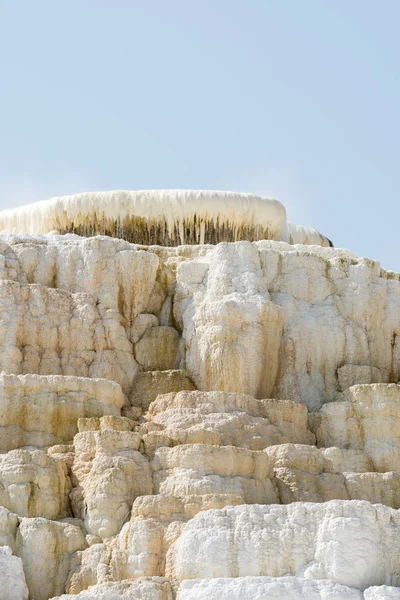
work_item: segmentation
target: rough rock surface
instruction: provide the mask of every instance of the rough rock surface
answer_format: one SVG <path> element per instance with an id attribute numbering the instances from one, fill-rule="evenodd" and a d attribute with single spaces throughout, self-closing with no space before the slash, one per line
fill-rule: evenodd
<path id="1" fill-rule="evenodd" d="M 363 595 L 360 591 L 325 580 L 319 581 L 304 579 L 297 577 L 281 577 L 277 578 L 267 577 L 238 577 L 234 578 L 219 578 L 204 580 L 187 580 L 181 583 L 177 595 L 177 600 L 243 600 L 247 599 L 290 600 L 363 600 Z"/>
<path id="2" fill-rule="evenodd" d="M 150 371 L 139 373 L 135 380 L 130 397 L 130 402 L 132 406 L 138 407 L 146 411 L 152 402 L 156 400 L 159 395 L 186 390 L 194 390 L 195 386 L 185 372 L 181 370 L 165 370 L 163 371 Z"/>
<path id="3" fill-rule="evenodd" d="M 98 599 L 107 600 L 252 600 L 268 598 L 283 600 L 388 600 L 400 597 L 400 436 L 397 425 L 400 415 L 400 279 L 396 274 L 381 270 L 377 262 L 358 258 L 344 250 L 266 241 L 175 247 L 137 246 L 122 240 L 103 237 L 5 235 L 0 237 L 0 584 L 0 600 Z M 294 227 L 290 236 L 314 236 Z"/>
<path id="4" fill-rule="evenodd" d="M 393 384 L 366 384 L 350 387 L 339 399 L 344 400 L 324 405 L 319 413 L 313 420 L 318 444 L 325 446 L 336 446 L 361 450 L 369 456 L 376 471 L 382 472 L 391 470 L 400 472 L 400 431 L 397 425 L 400 414 L 400 386 Z"/>
<path id="5" fill-rule="evenodd" d="M 400 474 L 393 472 L 377 473 L 373 471 L 372 463 L 364 453 L 354 450 L 342 450 L 338 448 L 318 449 L 314 446 L 304 446 L 297 444 L 283 444 L 276 446 L 269 447 L 265 451 L 273 462 L 274 474 L 273 482 L 277 487 L 280 500 L 283 504 L 300 501 L 307 502 L 324 502 L 332 499 L 367 500 L 373 503 L 381 503 L 397 509 L 400 508 Z"/>
<path id="6" fill-rule="evenodd" d="M 263 575 L 277 577 L 290 574 L 311 579 L 331 579 L 341 584 L 363 590 L 369 586 L 387 584 L 400 585 L 400 514 L 389 507 L 356 501 L 345 502 L 337 500 L 326 503 L 296 503 L 285 506 L 240 506 L 202 512 L 187 524 L 180 536 L 168 551 L 166 572 L 168 576 L 179 580 Z"/>
<path id="7" fill-rule="evenodd" d="M 28 600 L 29 591 L 26 582 L 21 559 L 12 555 L 12 550 L 7 546 L 2 546 L 0 549 L 0 597 L 9 600 Z"/>
<path id="8" fill-rule="evenodd" d="M 36 600 L 46 600 L 50 597 L 60 593 L 64 590 L 74 553 L 85 548 L 87 544 L 82 529 L 77 525 L 66 522 L 52 521 L 41 518 L 22 519 L 16 535 L 16 554 L 22 558 L 26 580 L 31 597 Z"/>
<path id="9" fill-rule="evenodd" d="M 0 281 L 0 304 L 2 308 L 0 315 L 0 369 L 7 373 L 22 374 L 28 373 L 74 375 L 85 377 L 112 379 L 120 383 L 125 392 L 130 389 L 137 367 L 132 354 L 132 348 L 120 323 L 119 315 L 109 311 L 102 315 L 93 297 L 86 294 L 75 294 L 59 289 L 55 289 L 37 285 L 22 285 L 13 281 Z"/>
<path id="10" fill-rule="evenodd" d="M 137 496 L 153 493 L 153 484 L 148 460 L 138 451 L 140 439 L 138 433 L 124 429 L 129 425 L 129 420 L 121 418 L 112 428 L 80 432 L 74 438 L 75 458 L 72 468 L 72 477 L 75 487 L 71 497 L 75 516 L 83 519 L 88 533 L 104 538 L 110 537 L 117 534 L 129 516 L 132 504 Z M 107 419 L 103 417 L 100 421 L 100 428 L 103 420 L 107 427 Z"/>
<path id="11" fill-rule="evenodd" d="M 327 400 L 333 399 L 339 389 L 338 369 L 348 364 L 348 381 L 353 368 L 352 379 L 361 384 L 359 366 L 375 367 L 364 370 L 369 380 L 379 372 L 379 380 L 386 382 L 399 380 L 399 345 L 397 341 L 399 330 L 399 279 L 397 275 L 383 271 L 377 262 L 357 258 L 348 251 L 325 248 L 293 247 L 267 241 L 254 243 L 221 244 L 189 259 L 194 252 L 185 248 L 176 250 L 169 263 L 176 261 L 177 283 L 174 306 L 175 319 L 182 332 L 186 347 L 186 367 L 198 388 L 243 392 L 259 397 L 272 396 L 302 401 L 314 410 Z"/>
<path id="12" fill-rule="evenodd" d="M 236 494 L 241 496 L 245 503 L 268 504 L 277 502 L 277 496 L 270 480 L 271 474 L 270 463 L 265 453 L 228 446 L 219 447 L 199 444 L 189 444 L 170 449 L 166 448 L 159 448 L 152 463 L 155 492 L 180 498 L 193 495 L 222 494 Z"/>
<path id="13" fill-rule="evenodd" d="M 170 582 L 162 578 L 153 577 L 148 579 L 144 578 L 116 583 L 106 583 L 94 586 L 76 595 L 65 594 L 51 600 L 88 600 L 92 599 L 99 600 L 122 600 L 126 599 L 131 600 L 173 600 L 173 596 Z"/>
<path id="14" fill-rule="evenodd" d="M 0 454 L 0 505 L 6 508 L 22 517 L 44 517 L 48 519 L 55 519 L 69 516 L 69 493 L 71 489 L 71 485 L 65 465 L 40 450 L 12 450 L 6 454 Z"/>
<path id="15" fill-rule="evenodd" d="M 72 440 L 78 428 L 77 424 L 78 418 L 101 416 L 105 414 L 119 415 L 122 407 L 126 401 L 119 385 L 112 381 L 59 375 L 43 376 L 32 375 L 18 376 L 1 374 L 0 382 L 0 451 L 4 452 L 26 446 L 44 447 Z"/>
<path id="16" fill-rule="evenodd" d="M 244 447 L 253 450 L 261 450 L 265 447 L 283 442 L 313 444 L 315 440 L 313 435 L 308 429 L 308 414 L 306 408 L 300 404 L 287 401 L 257 400 L 247 395 L 222 392 L 181 392 L 160 397 L 150 405 L 147 415 L 148 420 L 160 427 L 160 431 L 153 431 L 144 436 L 145 445 L 157 444 L 157 438 L 161 437 L 163 446 L 193 443 L 198 443 Z M 166 443 L 167 438 L 170 442 Z"/>

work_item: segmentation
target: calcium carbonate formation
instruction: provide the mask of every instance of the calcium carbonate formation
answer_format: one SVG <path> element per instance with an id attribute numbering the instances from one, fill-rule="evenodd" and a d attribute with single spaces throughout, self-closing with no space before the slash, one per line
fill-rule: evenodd
<path id="1" fill-rule="evenodd" d="M 133 243 L 149 245 L 176 246 L 182 244 L 213 244 L 224 241 L 233 242 L 240 240 L 254 241 L 263 239 L 280 240 L 292 243 L 330 245 L 330 241 L 313 229 L 287 223 L 285 207 L 276 200 L 250 194 L 227 192 L 180 190 L 147 190 L 136 191 L 93 192 L 61 197 L 13 209 L 0 212 L 0 230 L 4 233 L 26 233 L 35 234 L 60 233 L 73 233 L 83 236 L 105 235 L 121 238 Z"/>
<path id="2" fill-rule="evenodd" d="M 218 195 L 199 193 L 204 202 L 196 209 L 195 193 L 145 193 L 82 195 L 2 213 L 0 243 L 0 600 L 400 600 L 400 275 L 380 269 L 379 263 L 330 246 L 298 244 L 302 229 L 291 227 L 292 244 L 268 239 L 252 241 L 252 236 L 282 239 L 286 218 L 281 204 L 247 196 L 226 196 L 225 212 L 210 208 Z M 120 238 L 113 226 L 129 218 L 132 236 L 139 218 L 144 220 L 142 233 L 165 222 L 153 240 L 172 245 L 136 245 Z M 211 245 L 194 243 L 210 241 L 211 229 L 215 238 L 249 236 L 249 240 Z M 90 237 L 90 226 L 98 233 L 98 214 L 113 235 Z M 212 225 L 200 232 L 201 218 Z M 175 200 L 180 207 L 173 212 L 166 214 Z M 183 238 L 192 244 L 174 246 Z"/>

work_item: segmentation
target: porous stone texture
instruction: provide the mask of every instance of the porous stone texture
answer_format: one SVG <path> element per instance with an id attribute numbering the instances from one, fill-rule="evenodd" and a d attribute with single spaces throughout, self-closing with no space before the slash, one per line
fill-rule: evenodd
<path id="1" fill-rule="evenodd" d="M 353 385 L 365 383 L 378 383 L 382 381 L 382 376 L 380 371 L 378 368 L 365 365 L 347 364 L 337 369 L 338 383 L 339 391 L 344 391 Z"/>
<path id="2" fill-rule="evenodd" d="M 152 463 L 153 475 L 156 493 L 180 497 L 195 495 L 216 494 L 236 494 L 241 496 L 244 502 L 262 504 L 276 503 L 277 496 L 270 480 L 271 474 L 270 463 L 266 454 L 262 452 L 257 452 L 231 446 L 218 447 L 198 444 L 188 444 L 171 449 L 167 448 L 158 449 Z"/>
<path id="3" fill-rule="evenodd" d="M 158 438 L 161 446 L 194 443 L 235 446 L 256 450 L 285 441 L 314 444 L 315 440 L 314 436 L 308 429 L 308 414 L 306 408 L 300 404 L 287 401 L 265 400 L 257 400 L 247 395 L 222 392 L 183 391 L 160 397 L 150 405 L 147 415 L 148 420 L 159 427 L 159 431 L 152 431 L 143 437 L 146 447 L 157 445 Z"/>
<path id="4" fill-rule="evenodd" d="M 145 578 L 115 583 L 106 583 L 90 587 L 89 589 L 75 595 L 66 594 L 52 599 L 53 600 L 90 600 L 88 599 L 100 600 L 173 600 L 173 596 L 170 582 L 162 578 L 153 577 L 151 578 Z"/>
<path id="5" fill-rule="evenodd" d="M 264 575 L 274 577 L 290 574 L 311 579 L 332 579 L 338 583 L 362 590 L 373 585 L 400 584 L 400 514 L 391 508 L 359 501 L 346 502 L 337 500 L 326 503 L 296 503 L 285 506 L 240 506 L 202 512 L 187 524 L 179 538 L 168 551 L 166 573 L 172 579 L 197 579 Z"/>
<path id="6" fill-rule="evenodd" d="M 177 263 L 177 287 L 175 303 L 175 317 L 182 328 L 186 347 L 186 366 L 198 389 L 238 392 L 246 393 L 259 398 L 269 397 L 274 389 L 279 367 L 279 350 L 282 338 L 284 315 L 282 308 L 271 301 L 262 273 L 260 256 L 256 245 L 245 242 L 238 244 L 219 244 L 209 253 L 207 261 L 190 261 Z"/>
<path id="7" fill-rule="evenodd" d="M 2 546 L 0 549 L 0 597 L 6 600 L 28 600 L 29 591 L 26 582 L 21 559 L 12 555 L 12 550 L 7 546 Z"/>
<path id="8" fill-rule="evenodd" d="M 146 411 L 152 402 L 156 400 L 159 395 L 166 394 L 183 390 L 194 390 L 195 386 L 185 371 L 179 370 L 167 370 L 163 371 L 150 371 L 139 373 L 135 380 L 130 397 L 130 402 L 132 406 L 140 408 Z"/>
<path id="9" fill-rule="evenodd" d="M 126 400 L 119 385 L 111 381 L 78 377 L 54 375 L 48 376 L 29 375 L 21 376 L 1 374 L 0 379 L 0 451 L 4 452 L 26 446 L 44 447 L 72 440 L 77 430 L 77 422 L 80 417 L 100 416 L 104 414 L 118 415 Z"/>
<path id="10" fill-rule="evenodd" d="M 365 591 L 364 596 L 364 600 L 400 600 L 400 589 L 390 586 L 373 586 Z"/>
<path id="11" fill-rule="evenodd" d="M 159 371 L 176 369 L 179 365 L 180 361 L 180 337 L 178 333 L 173 327 L 161 326 L 159 327 L 152 327 L 147 330 L 135 346 L 135 357 L 139 365 L 146 371 Z"/>
<path id="12" fill-rule="evenodd" d="M 112 379 L 120 383 L 126 393 L 130 389 L 137 367 L 132 354 L 132 347 L 119 321 L 119 315 L 108 312 L 102 316 L 92 296 L 81 294 L 75 294 L 59 289 L 54 289 L 38 285 L 23 285 L 13 281 L 0 281 L 0 304 L 2 308 L 0 315 L 0 369 L 7 373 L 25 374 L 26 373 L 74 375 L 85 377 Z"/>
<path id="13" fill-rule="evenodd" d="M 177 595 L 177 600 L 244 600 L 248 599 L 291 600 L 363 600 L 363 594 L 359 591 L 327 580 L 319 581 L 309 580 L 297 577 L 281 577 L 277 578 L 267 577 L 238 577 L 234 578 L 219 578 L 207 580 L 188 580 L 181 583 Z"/>
<path id="14" fill-rule="evenodd" d="M 127 419 L 120 419 L 115 425 L 115 429 L 111 428 L 112 424 L 108 423 L 109 427 L 98 431 L 85 431 L 76 435 L 74 439 L 75 459 L 72 468 L 72 477 L 75 488 L 71 497 L 74 514 L 83 519 L 88 533 L 107 538 L 117 534 L 125 521 L 129 518 L 132 503 L 136 497 L 145 494 L 152 494 L 153 484 L 148 460 L 139 451 L 140 437 L 136 432 L 124 430 L 129 424 Z"/>
<path id="15" fill-rule="evenodd" d="M 264 241 L 170 247 L 140 246 L 108 237 L 84 238 L 72 234 L 43 236 L 0 235 L 0 549 L 0 600 L 98 599 L 105 600 L 265 600 L 389 600 L 400 596 L 400 436 L 397 425 L 400 417 L 400 276 L 380 269 L 378 262 L 356 257 L 346 250 Z M 293 242 L 301 232 L 298 226 L 289 233 Z M 303 229 L 308 241 L 319 237 Z"/>
<path id="16" fill-rule="evenodd" d="M 133 246 L 121 240 L 106 238 L 80 238 L 76 236 L 24 236 L 4 236 L 10 246 L 2 242 L 3 268 L 1 275 L 2 279 L 12 279 L 21 283 L 38 284 L 47 288 L 64 290 L 76 294 L 87 294 L 93 298 L 101 313 L 108 316 L 117 315 L 128 332 L 132 329 L 132 342 L 137 341 L 135 334 L 139 323 L 143 318 L 136 320 L 144 311 L 147 300 L 153 290 L 159 265 L 159 259 L 155 254 L 138 250 Z"/>
<path id="17" fill-rule="evenodd" d="M 6 454 L 0 454 L 0 505 L 6 508 L 22 517 L 44 517 L 48 519 L 55 519 L 69 516 L 69 494 L 71 487 L 66 466 L 40 450 L 20 450 L 11 451 Z"/>
<path id="18" fill-rule="evenodd" d="M 76 551 L 84 549 L 87 545 L 83 531 L 80 527 L 71 523 L 51 521 L 43 518 L 27 519 L 23 518 L 20 523 L 16 536 L 16 554 L 22 558 L 26 580 L 31 597 L 36 600 L 45 600 L 64 591 L 73 556 Z"/>
<path id="19" fill-rule="evenodd" d="M 124 525 L 117 537 L 104 544 L 97 543 L 84 551 L 77 553 L 77 564 L 69 582 L 68 591 L 75 594 L 89 586 L 99 584 L 110 580 L 122 580 L 139 577 L 160 575 L 165 573 L 165 559 L 167 550 L 179 536 L 185 524 L 201 511 L 242 504 L 244 500 L 240 494 L 215 494 L 186 496 L 182 498 L 158 494 L 138 497 L 133 503 L 130 521 Z"/>
<path id="20" fill-rule="evenodd" d="M 343 448 L 351 448 L 361 450 L 371 459 L 375 471 L 381 472 L 390 471 L 400 472 L 400 431 L 397 425 L 400 414 L 400 386 L 393 384 L 367 384 L 352 386 L 338 399 L 342 401 L 325 404 L 312 421 L 318 445 L 323 446 L 337 446 Z"/>
<path id="21" fill-rule="evenodd" d="M 284 504 L 301 501 L 306 502 L 323 502 L 333 499 L 349 499 L 367 500 L 373 503 L 381 503 L 397 509 L 400 508 L 400 476 L 397 472 L 375 473 L 370 461 L 364 453 L 353 450 L 342 450 L 338 448 L 318 449 L 314 446 L 309 446 L 294 444 L 283 444 L 270 447 L 265 450 L 272 461 L 274 470 L 274 477 L 273 482 L 278 490 L 280 501 Z"/>
<path id="22" fill-rule="evenodd" d="M 400 347 L 398 342 L 400 317 L 399 295 L 400 291 L 398 275 L 381 270 L 379 262 L 357 257 L 346 250 L 299 246 L 292 247 L 282 243 L 261 241 L 254 243 L 220 244 L 197 255 L 187 247 L 171 251 L 170 263 L 175 260 L 177 284 L 174 299 L 174 315 L 186 344 L 186 367 L 198 388 L 242 392 L 261 398 L 269 396 L 300 401 L 315 410 L 328 400 L 332 400 L 340 389 L 338 370 L 347 364 L 378 368 L 381 382 L 397 382 L 400 377 Z M 374 370 L 368 369 L 366 383 L 370 383 Z M 362 383 L 357 372 L 357 383 Z"/>

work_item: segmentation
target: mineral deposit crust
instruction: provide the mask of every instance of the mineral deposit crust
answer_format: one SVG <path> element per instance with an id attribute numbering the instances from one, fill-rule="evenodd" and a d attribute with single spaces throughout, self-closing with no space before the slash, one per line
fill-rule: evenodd
<path id="1" fill-rule="evenodd" d="M 306 232 L 286 223 L 292 239 L 167 247 L 135 245 L 121 239 L 67 235 L 1 235 L 0 245 L 0 600 L 98 599 L 183 600 L 386 600 L 400 598 L 400 435 L 398 428 L 400 397 L 400 283 L 398 275 L 382 270 L 378 263 L 332 247 L 289 245 Z M 29 222 L 33 228 L 45 227 L 63 206 L 75 220 L 79 201 L 90 217 L 92 196 L 52 202 L 37 213 L 18 211 L 7 217 L 14 228 Z M 171 216 L 169 237 L 185 235 Z M 133 198 L 111 199 L 120 212 Z M 250 198 L 235 197 L 232 202 L 243 207 Z M 201 227 L 190 235 L 201 237 Z"/>

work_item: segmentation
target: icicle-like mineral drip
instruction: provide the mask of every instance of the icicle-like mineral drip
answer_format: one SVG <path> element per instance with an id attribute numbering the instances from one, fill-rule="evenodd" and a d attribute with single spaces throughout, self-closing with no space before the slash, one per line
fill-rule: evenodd
<path id="1" fill-rule="evenodd" d="M 329 246 L 327 239 L 314 230 L 293 226 L 289 229 L 284 206 L 276 200 L 255 195 L 241 193 L 186 190 L 136 191 L 93 192 L 61 197 L 0 212 L 0 232 L 5 233 L 45 234 L 56 231 L 61 234 L 74 233 L 83 236 L 105 235 L 122 238 L 136 244 L 172 246 L 183 244 L 212 244 L 242 240 L 252 241 L 266 239 L 296 243 L 316 243 Z M 307 241 L 299 242 L 302 235 Z"/>

